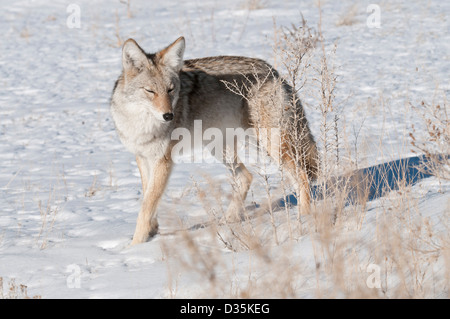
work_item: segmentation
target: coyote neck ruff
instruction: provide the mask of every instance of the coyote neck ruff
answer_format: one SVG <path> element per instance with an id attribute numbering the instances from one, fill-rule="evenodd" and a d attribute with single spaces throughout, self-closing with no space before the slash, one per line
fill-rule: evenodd
<path id="1" fill-rule="evenodd" d="M 195 120 L 201 120 L 203 130 L 216 127 L 225 133 L 226 128 L 254 128 L 257 133 L 260 128 L 277 128 L 281 132 L 278 141 L 260 141 L 261 145 L 278 164 L 283 166 L 297 192 L 301 204 L 299 213 L 309 213 L 309 181 L 315 178 L 317 170 L 317 150 L 300 102 L 293 91 L 270 65 L 259 59 L 240 57 L 221 56 L 189 60 L 184 61 L 185 39 L 181 37 L 165 48 L 154 54 L 146 54 L 135 41 L 130 39 L 124 43 L 122 53 L 122 72 L 115 84 L 111 101 L 111 112 L 119 138 L 129 151 L 135 154 L 142 181 L 143 199 L 137 222 L 132 244 L 145 242 L 157 233 L 158 227 L 156 216 L 157 203 L 163 194 L 169 177 L 172 165 L 171 151 L 176 142 L 171 140 L 171 132 L 177 128 L 184 128 L 192 132 Z M 242 204 L 245 199 L 252 180 L 252 175 L 234 154 L 234 161 L 226 164 L 235 177 L 236 183 L 229 206 L 224 217 L 226 221 L 236 221 L 241 218 Z M 280 151 L 274 154 L 269 146 L 273 143 L 278 143 Z M 238 90 L 230 90 L 228 84 L 232 83 Z"/>

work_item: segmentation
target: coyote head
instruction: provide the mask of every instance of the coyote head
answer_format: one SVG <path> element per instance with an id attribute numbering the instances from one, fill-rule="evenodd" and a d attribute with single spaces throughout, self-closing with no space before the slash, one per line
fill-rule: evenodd
<path id="1" fill-rule="evenodd" d="M 154 54 L 148 54 L 144 52 L 134 39 L 129 39 L 124 43 L 122 53 L 122 63 L 123 67 L 121 92 L 126 104 L 137 105 L 151 113 L 158 120 L 164 122 L 169 122 L 173 120 L 174 116 L 173 111 L 178 99 L 180 88 L 180 84 L 179 73 L 183 65 L 183 57 L 185 46 L 185 39 L 181 37 L 164 49 Z"/>

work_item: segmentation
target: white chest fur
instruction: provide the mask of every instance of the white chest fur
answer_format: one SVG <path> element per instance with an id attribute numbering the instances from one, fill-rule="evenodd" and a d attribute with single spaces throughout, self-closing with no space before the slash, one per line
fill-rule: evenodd
<path id="1" fill-rule="evenodd" d="M 118 135 L 125 147 L 131 152 L 136 155 L 158 157 L 164 155 L 170 142 L 170 123 L 165 123 L 155 119 L 151 112 L 147 111 L 144 109 L 136 107 L 126 109 L 118 108 L 113 105 L 111 111 Z"/>

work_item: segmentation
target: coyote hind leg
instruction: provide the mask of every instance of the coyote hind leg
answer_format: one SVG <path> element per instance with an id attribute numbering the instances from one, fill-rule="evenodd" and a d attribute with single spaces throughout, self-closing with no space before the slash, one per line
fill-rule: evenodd
<path id="1" fill-rule="evenodd" d="M 291 146 L 289 148 L 290 142 L 282 141 L 280 146 L 275 153 L 273 148 L 267 151 L 274 161 L 278 163 L 279 168 L 283 170 L 291 185 L 293 186 L 297 196 L 298 216 L 300 220 L 300 216 L 309 214 L 311 210 L 310 181 L 308 174 L 307 166 L 303 164 L 305 159 L 297 161 Z"/>
<path id="2" fill-rule="evenodd" d="M 235 222 L 241 220 L 241 213 L 244 209 L 244 204 L 247 194 L 252 182 L 253 177 L 246 167 L 241 163 L 234 163 L 226 165 L 228 168 L 232 175 L 233 180 L 232 184 L 233 190 L 232 198 L 225 215 L 225 219 L 230 222 Z"/>
<path id="3" fill-rule="evenodd" d="M 287 164 L 288 175 L 295 189 L 297 196 L 297 200 L 299 203 L 297 204 L 299 209 L 297 218 L 300 219 L 300 216 L 310 214 L 311 210 L 311 205 L 310 186 L 309 179 L 307 174 L 304 169 Z"/>
<path id="4" fill-rule="evenodd" d="M 253 179 L 252 175 L 242 162 L 239 159 L 237 155 L 237 145 L 235 140 L 235 142 L 232 149 L 234 149 L 234 153 L 230 153 L 229 149 L 224 151 L 224 163 L 231 174 L 232 182 L 231 184 L 233 189 L 231 201 L 228 207 L 224 217 L 227 222 L 235 222 L 241 220 L 241 214 L 244 210 L 244 203 L 249 189 L 251 185 Z"/>

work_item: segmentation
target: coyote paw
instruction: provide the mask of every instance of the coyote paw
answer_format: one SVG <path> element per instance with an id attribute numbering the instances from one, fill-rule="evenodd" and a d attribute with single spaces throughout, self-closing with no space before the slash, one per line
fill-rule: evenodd
<path id="1" fill-rule="evenodd" d="M 158 223 L 155 219 L 150 225 L 149 229 L 142 230 L 138 229 L 136 229 L 131 245 L 133 245 L 143 243 L 148 241 L 158 233 L 158 229 L 159 227 Z"/>
<path id="2" fill-rule="evenodd" d="M 240 204 L 239 204 L 232 202 L 229 206 L 226 212 L 224 218 L 223 216 L 220 222 L 223 223 L 233 223 L 238 222 L 242 220 L 243 210 Z"/>

